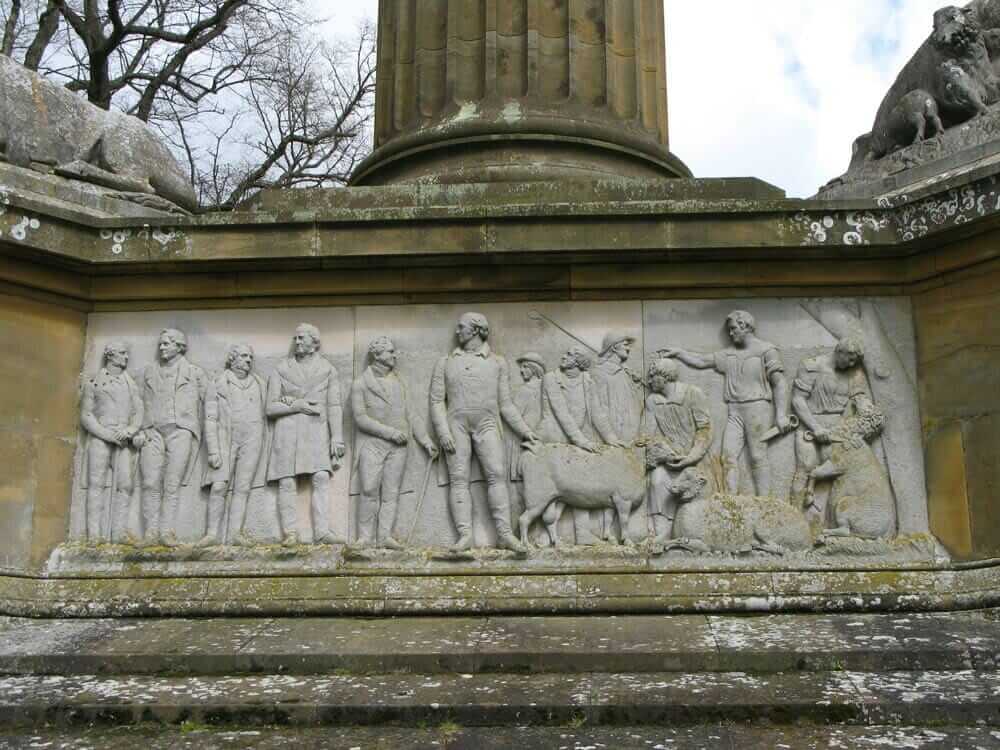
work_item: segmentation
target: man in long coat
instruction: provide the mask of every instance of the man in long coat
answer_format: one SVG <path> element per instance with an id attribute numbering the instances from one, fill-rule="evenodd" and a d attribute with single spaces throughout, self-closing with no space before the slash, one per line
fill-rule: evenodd
<path id="1" fill-rule="evenodd" d="M 345 453 L 343 433 L 343 415 L 338 374 L 335 368 L 319 354 L 321 346 L 320 333 L 314 325 L 302 324 L 296 330 L 292 344 L 292 356 L 282 361 L 269 378 L 267 394 L 267 415 L 273 422 L 272 441 L 267 476 L 269 482 L 279 482 L 278 506 L 284 544 L 291 546 L 298 544 L 297 493 L 296 479 L 300 476 L 310 476 L 312 481 L 311 505 L 315 544 L 332 544 L 336 541 L 330 527 L 330 487 L 333 471 L 338 468 Z"/>
<path id="2" fill-rule="evenodd" d="M 206 395 L 205 410 L 205 437 L 208 453 L 208 466 L 202 485 L 210 487 L 207 532 L 200 545 L 207 546 L 223 541 L 227 543 L 243 543 L 242 533 L 249 496 L 253 489 L 266 486 L 266 424 L 265 408 L 267 387 L 264 379 L 254 371 L 254 351 L 248 344 L 236 344 L 229 349 L 226 360 L 226 369 L 210 382 Z M 226 499 L 232 489 L 225 530 L 222 524 L 226 514 Z"/>
<path id="3" fill-rule="evenodd" d="M 592 377 L 599 387 L 599 395 L 611 421 L 611 425 L 619 438 L 627 443 L 631 443 L 637 437 L 641 420 L 643 393 L 641 382 L 626 366 L 635 342 L 635 337 L 625 332 L 610 332 L 605 336 L 597 365 L 593 368 Z"/>

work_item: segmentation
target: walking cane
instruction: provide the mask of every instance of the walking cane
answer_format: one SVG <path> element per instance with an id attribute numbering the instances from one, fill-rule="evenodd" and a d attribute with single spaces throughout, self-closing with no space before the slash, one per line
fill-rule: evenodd
<path id="1" fill-rule="evenodd" d="M 432 456 L 428 462 L 423 481 L 422 489 L 417 503 L 411 528 L 405 540 L 405 546 L 409 547 L 418 524 L 421 510 L 428 491 L 430 479 L 436 460 L 437 462 L 438 456 Z"/>

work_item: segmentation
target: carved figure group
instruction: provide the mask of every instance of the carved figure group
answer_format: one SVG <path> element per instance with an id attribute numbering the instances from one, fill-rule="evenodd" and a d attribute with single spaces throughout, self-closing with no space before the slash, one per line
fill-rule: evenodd
<path id="1" fill-rule="evenodd" d="M 574 543 L 591 546 L 602 538 L 629 542 L 631 517 L 644 503 L 648 511 L 648 535 L 654 547 L 734 552 L 752 548 L 773 552 L 805 548 L 815 528 L 830 536 L 889 537 L 895 530 L 893 486 L 872 446 L 886 420 L 868 394 L 862 342 L 848 335 L 832 351 L 802 360 L 790 389 L 779 349 L 759 336 L 753 315 L 737 309 L 725 319 L 730 346 L 708 354 L 677 348 L 661 348 L 644 378 L 628 368 L 636 338 L 625 332 L 608 333 L 599 350 L 580 343 L 567 348 L 551 371 L 536 351 L 516 357 L 520 386 L 514 389 L 509 361 L 491 348 L 491 326 L 485 315 L 469 312 L 456 321 L 454 349 L 434 363 L 427 400 L 413 397 L 398 369 L 399 353 L 393 339 L 379 335 L 368 344 L 366 365 L 352 383 L 349 403 L 356 435 L 352 442 L 351 495 L 358 497 L 354 548 L 404 550 L 413 533 L 399 527 L 399 509 L 414 460 L 424 461 L 425 479 L 414 513 L 419 518 L 434 460 L 443 455 L 448 508 L 456 535 L 448 554 L 464 557 L 474 547 L 471 484 L 482 479 L 498 547 L 523 555 L 532 543 L 532 525 L 541 520 L 549 544 L 561 544 L 560 520 L 566 508 L 572 511 Z M 255 352 L 248 343 L 229 346 L 223 370 L 212 377 L 188 359 L 185 333 L 167 328 L 158 337 L 157 358 L 136 381 L 128 374 L 129 349 L 117 341 L 104 347 L 101 371 L 84 382 L 81 421 L 86 437 L 82 475 L 87 539 L 92 543 L 127 541 L 130 500 L 138 475 L 143 543 L 177 545 L 179 497 L 201 466 L 200 486 L 208 490 L 203 546 L 248 543 L 247 514 L 252 491 L 271 485 L 283 545 L 299 544 L 298 480 L 310 480 L 313 542 L 332 545 L 330 482 L 348 454 L 338 371 L 321 353 L 321 335 L 314 325 L 297 327 L 288 353 L 265 379 L 255 368 Z M 726 417 L 721 443 L 722 485 L 708 495 L 703 468 L 715 435 L 710 400 L 699 386 L 682 381 L 682 365 L 719 374 Z M 775 496 L 769 454 L 773 442 L 794 432 L 795 469 L 789 501 Z M 748 458 L 752 493 L 740 495 L 742 455 Z"/>

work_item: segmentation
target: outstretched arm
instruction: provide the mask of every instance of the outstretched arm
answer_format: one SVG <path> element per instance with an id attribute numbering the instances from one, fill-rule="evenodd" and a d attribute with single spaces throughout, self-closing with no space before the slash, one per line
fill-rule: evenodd
<path id="1" fill-rule="evenodd" d="M 677 359 L 686 365 L 695 369 L 709 369 L 715 366 L 715 354 L 702 354 L 674 348 L 661 350 L 657 353 L 666 358 L 672 358 Z"/>

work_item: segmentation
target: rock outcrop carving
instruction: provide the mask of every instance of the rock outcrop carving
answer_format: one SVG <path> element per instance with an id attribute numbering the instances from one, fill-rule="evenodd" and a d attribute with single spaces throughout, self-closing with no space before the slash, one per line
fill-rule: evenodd
<path id="1" fill-rule="evenodd" d="M 188 178 L 157 134 L 138 119 L 118 112 L 102 110 L 63 88 L 16 63 L 11 58 L 0 55 L 0 155 L 12 164 L 24 167 L 41 167 L 66 177 L 92 183 L 118 191 L 126 198 L 135 197 L 141 202 L 155 195 L 187 211 L 197 210 L 197 198 Z"/>

